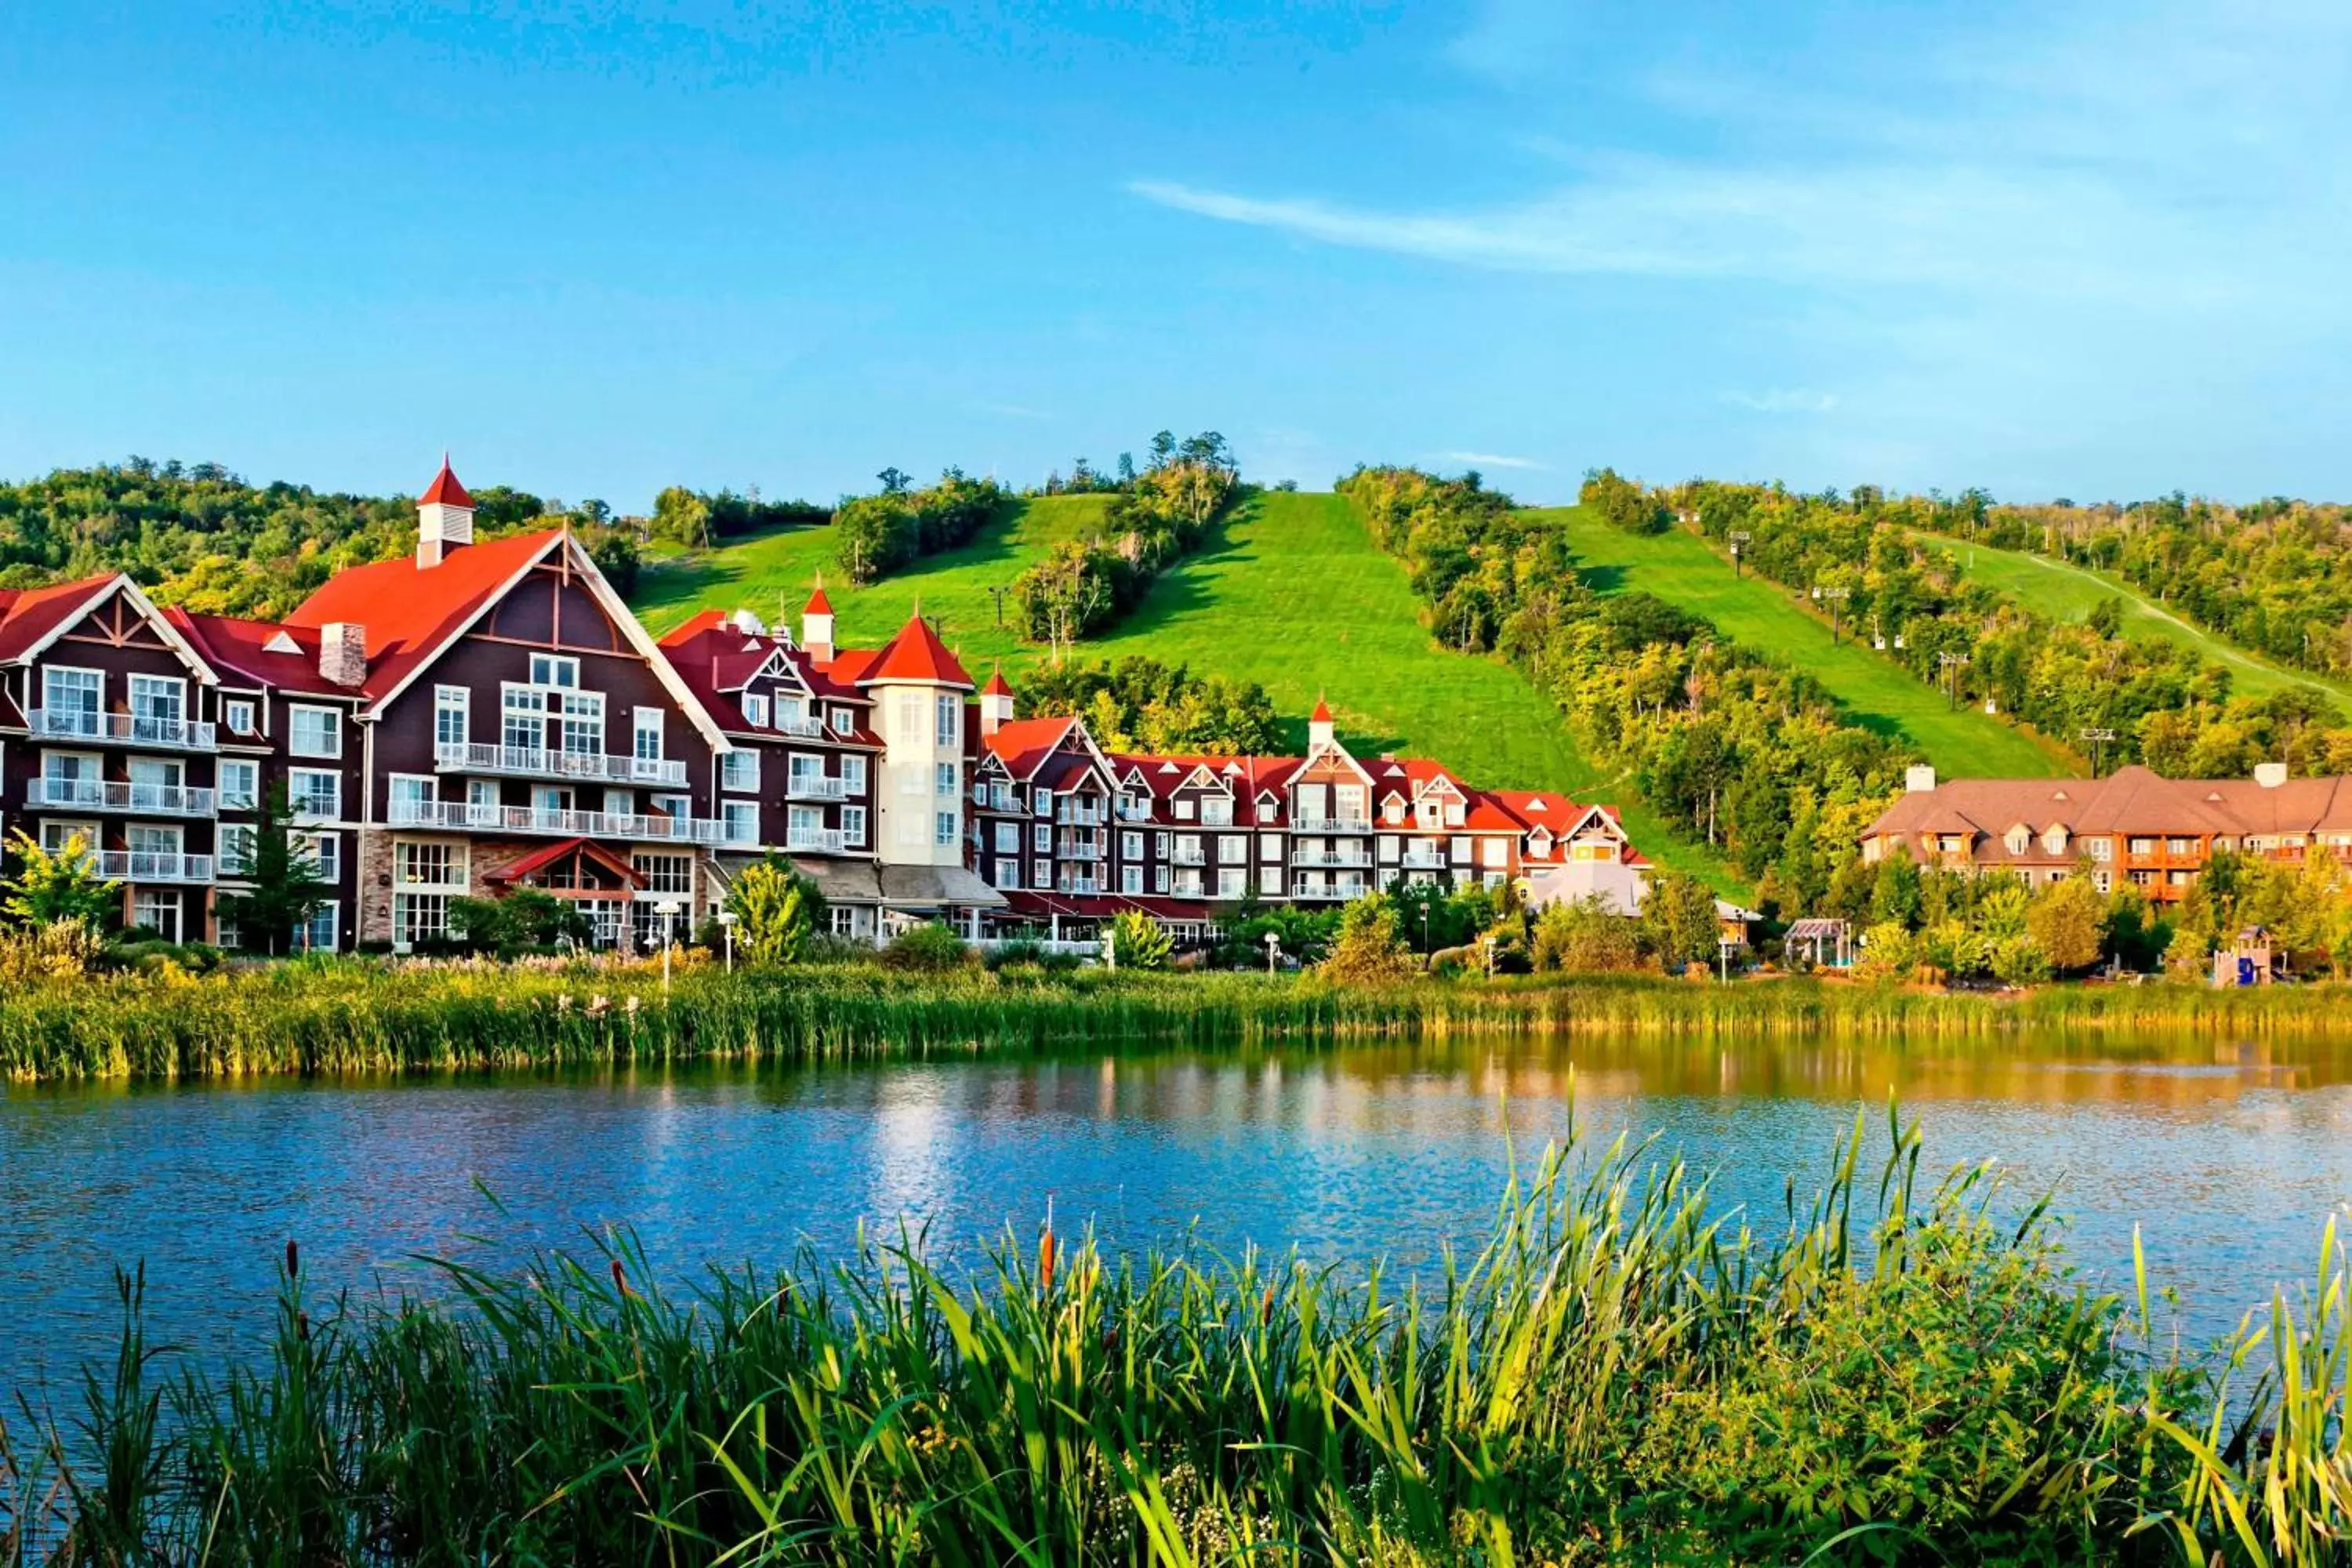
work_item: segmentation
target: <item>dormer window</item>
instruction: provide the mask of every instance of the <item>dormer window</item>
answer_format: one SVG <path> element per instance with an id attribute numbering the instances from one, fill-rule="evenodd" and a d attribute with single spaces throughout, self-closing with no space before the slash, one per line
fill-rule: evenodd
<path id="1" fill-rule="evenodd" d="M 2063 854 L 2067 847 L 2069 836 L 2066 828 L 2062 825 L 2053 825 L 2043 834 L 2043 843 L 2046 852 L 2053 855 Z"/>
<path id="2" fill-rule="evenodd" d="M 2024 855 L 2031 841 L 2030 832 L 2023 825 L 2012 827 L 2005 837 L 2004 842 L 2011 855 Z"/>
<path id="3" fill-rule="evenodd" d="M 1405 815 L 1404 803 L 1401 797 L 1391 795 L 1386 804 L 1383 816 L 1390 824 L 1402 824 Z"/>
<path id="4" fill-rule="evenodd" d="M 762 695 L 746 694 L 742 700 L 741 707 L 747 723 L 753 728 L 765 728 L 769 725 L 770 705 L 769 699 Z"/>

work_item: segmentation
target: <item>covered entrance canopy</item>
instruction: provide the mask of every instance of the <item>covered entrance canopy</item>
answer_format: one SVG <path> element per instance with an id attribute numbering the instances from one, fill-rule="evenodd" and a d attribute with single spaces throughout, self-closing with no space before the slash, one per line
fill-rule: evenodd
<path id="1" fill-rule="evenodd" d="M 625 896 L 646 888 L 646 879 L 625 855 L 583 837 L 558 842 L 485 874 L 485 880 L 500 887 L 529 886 L 562 898 L 590 899 Z"/>

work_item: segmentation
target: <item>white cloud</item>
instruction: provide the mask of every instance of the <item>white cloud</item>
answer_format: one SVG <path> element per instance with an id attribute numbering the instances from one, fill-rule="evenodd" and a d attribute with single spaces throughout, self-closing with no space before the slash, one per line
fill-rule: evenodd
<path id="1" fill-rule="evenodd" d="M 1035 421 L 1045 421 L 1055 416 L 1047 412 L 1014 404 L 990 402 L 980 402 L 971 405 L 977 412 L 1010 418 Z"/>
<path id="2" fill-rule="evenodd" d="M 1537 471 L 1548 470 L 1550 465 L 1528 458 L 1474 451 L 1454 450 L 1433 454 L 1435 460 L 1444 463 L 1481 468 L 1496 468 Z"/>
<path id="3" fill-rule="evenodd" d="M 1773 388 L 1760 394 L 1734 390 L 1722 394 L 1724 401 L 1759 412 L 1780 414 L 1798 413 L 1824 414 L 1835 407 L 1838 400 L 1834 395 L 1800 388 Z"/>

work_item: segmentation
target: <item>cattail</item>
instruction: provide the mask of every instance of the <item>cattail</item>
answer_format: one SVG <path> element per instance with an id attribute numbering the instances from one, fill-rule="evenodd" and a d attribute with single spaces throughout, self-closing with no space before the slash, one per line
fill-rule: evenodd
<path id="1" fill-rule="evenodd" d="M 299 1274 L 299 1250 L 297 1242 L 290 1237 L 286 1244 L 285 1254 L 285 1268 L 288 1278 L 291 1279 Z"/>
<path id="2" fill-rule="evenodd" d="M 1274 1310 L 1275 1292 L 1273 1286 L 1269 1284 L 1265 1289 L 1262 1299 L 1261 1310 L 1262 1324 L 1270 1325 Z"/>
<path id="3" fill-rule="evenodd" d="M 309 1315 L 305 1312 L 298 1312 L 296 1326 L 298 1340 L 307 1344 L 310 1336 L 310 1327 Z"/>
<path id="4" fill-rule="evenodd" d="M 1051 1293 L 1055 1260 L 1055 1240 L 1050 1222 L 1041 1231 L 1039 1261 L 1040 1293 Z"/>
<path id="5" fill-rule="evenodd" d="M 626 1280 L 623 1262 L 618 1258 L 611 1259 L 610 1269 L 617 1295 L 625 1300 L 631 1293 Z"/>

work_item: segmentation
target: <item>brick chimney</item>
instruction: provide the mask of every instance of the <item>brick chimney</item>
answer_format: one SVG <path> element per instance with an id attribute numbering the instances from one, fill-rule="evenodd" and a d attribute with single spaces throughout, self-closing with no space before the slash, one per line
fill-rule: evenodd
<path id="1" fill-rule="evenodd" d="M 365 627 L 359 623 L 337 622 L 321 626 L 319 668 L 322 679 L 337 686 L 356 689 L 364 683 L 367 668 Z"/>
<path id="2" fill-rule="evenodd" d="M 1937 772 L 1931 764 L 1914 764 L 1906 767 L 1905 785 L 1906 793 L 1932 793 L 1937 787 Z"/>

